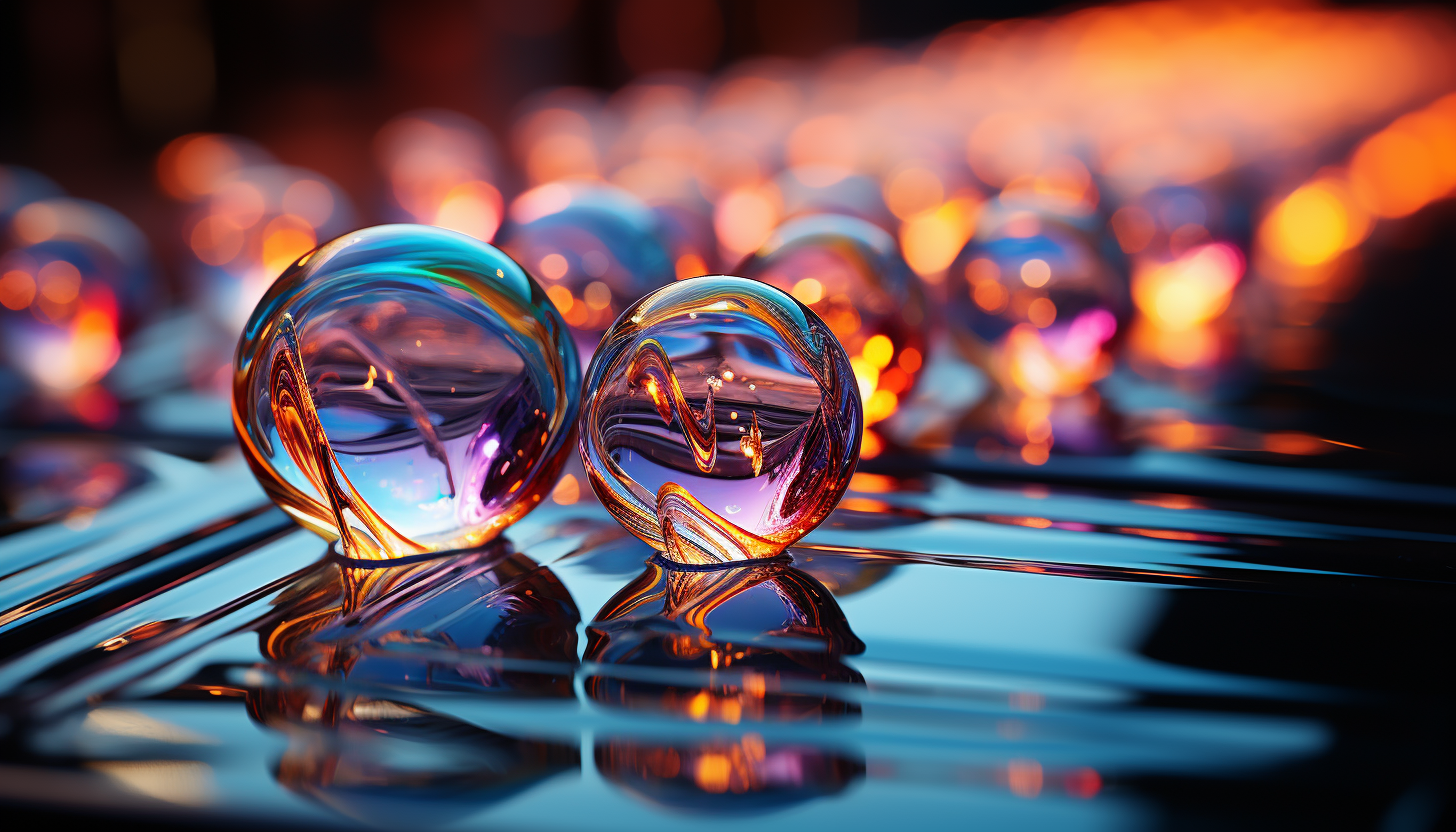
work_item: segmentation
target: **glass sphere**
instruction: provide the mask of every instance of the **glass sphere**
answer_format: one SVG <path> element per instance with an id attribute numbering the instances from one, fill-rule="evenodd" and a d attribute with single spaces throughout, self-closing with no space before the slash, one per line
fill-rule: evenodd
<path id="1" fill-rule="evenodd" d="M 512 204 L 509 221 L 500 234 L 500 245 L 538 278 L 579 341 L 584 354 L 589 354 L 620 312 L 647 293 L 675 280 L 674 264 L 662 234 L 659 217 L 635 196 L 613 185 L 585 180 L 549 183 L 526 192 Z"/>
<path id="2" fill-rule="evenodd" d="M 827 324 L 848 352 L 865 407 L 865 422 L 871 425 L 893 414 L 900 399 L 912 388 L 925 356 L 925 304 L 916 279 L 906 264 L 893 237 L 879 226 L 860 218 L 836 214 L 817 214 L 791 219 L 778 228 L 758 251 L 748 257 L 737 270 L 740 274 L 776 286 L 807 305 Z"/>
<path id="3" fill-rule="evenodd" d="M 1052 211 L 1010 210 L 996 216 L 965 246 L 948 270 L 946 281 L 946 318 L 951 331 L 968 357 L 1020 392 L 1036 395 L 1069 395 L 1078 392 L 1110 369 L 1109 342 L 1124 329 L 1130 306 L 1126 283 L 1099 250 L 1092 235 Z"/>
<path id="4" fill-rule="evenodd" d="M 346 557 L 376 559 L 479 546 L 530 510 L 556 482 L 576 419 L 579 368 L 563 322 L 538 286 L 514 261 L 489 245 L 457 233 L 425 226 L 389 225 L 350 233 L 298 259 L 267 292 L 244 328 L 234 366 L 234 422 L 250 465 L 270 496 L 302 525 L 340 543 Z"/>
<path id="5" fill-rule="evenodd" d="M 847 355 L 826 324 L 803 304 L 766 283 L 737 277 L 715 276 L 684 280 L 660 289 L 631 306 L 606 334 L 590 365 L 579 442 L 587 476 L 600 500 L 627 529 L 674 560 L 687 563 L 712 563 L 775 556 L 820 523 L 833 509 L 847 487 L 859 454 L 864 415 Z"/>

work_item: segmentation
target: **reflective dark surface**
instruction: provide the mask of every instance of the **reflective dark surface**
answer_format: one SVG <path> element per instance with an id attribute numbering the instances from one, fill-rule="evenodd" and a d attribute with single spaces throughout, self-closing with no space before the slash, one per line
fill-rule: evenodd
<path id="1" fill-rule="evenodd" d="M 924 474 L 899 476 L 893 457 L 863 464 L 839 510 L 781 560 L 691 571 L 659 562 L 579 487 L 577 502 L 547 501 L 487 550 L 366 569 L 338 560 L 268 503 L 239 460 L 199 464 L 151 452 L 93 446 L 72 455 L 83 469 L 133 471 L 110 501 L 4 525 L 0 611 L 0 796 L 19 820 L 58 810 L 194 826 L 630 829 L 738 824 L 862 828 L 909 823 L 1027 829 L 1432 829 L 1448 818 L 1452 715 L 1452 488 L 1147 450 L 1083 470 L 1071 458 L 1019 469 L 944 454 L 917 462 Z M 24 443 L 8 452 L 9 466 L 34 466 L 38 451 Z"/>

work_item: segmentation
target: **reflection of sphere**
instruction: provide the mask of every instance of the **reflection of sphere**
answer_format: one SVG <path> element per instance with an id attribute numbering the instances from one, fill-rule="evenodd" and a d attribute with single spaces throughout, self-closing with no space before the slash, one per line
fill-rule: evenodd
<path id="1" fill-rule="evenodd" d="M 499 542 L 472 553 L 389 566 L 362 567 L 325 564 L 312 580 L 298 582 L 280 602 L 284 608 L 279 625 L 262 637 L 265 655 L 293 671 L 342 677 L 351 682 L 460 691 L 505 691 L 541 697 L 569 698 L 577 650 L 576 626 L 580 617 L 572 597 L 557 577 L 548 569 Z M 512 662 L 531 662 L 528 668 L 512 669 Z"/>
<path id="2" fill-rule="evenodd" d="M 551 299 L 586 348 L 590 349 L 621 311 L 647 293 L 674 280 L 674 264 L 660 231 L 658 216 L 632 194 L 609 184 L 585 181 L 547 183 L 522 195 L 512 204 L 509 224 L 501 231 L 501 246 L 540 279 Z"/>
<path id="3" fill-rule="evenodd" d="M 1023 392 L 1039 395 L 1063 395 L 1078 392 L 1109 369 L 1106 346 L 1123 328 L 1129 307 L 1126 285 L 1100 254 L 1091 236 L 1047 211 L 1012 210 L 978 232 L 950 266 L 947 277 L 947 320 L 959 343 L 975 362 L 993 366 L 1002 378 Z"/>
<path id="4" fill-rule="evenodd" d="M 823 521 L 843 494 L 858 457 L 863 417 L 850 365 L 839 343 L 821 320 L 793 298 L 759 281 L 719 276 L 685 280 L 659 290 L 630 307 L 606 335 L 591 364 L 579 443 L 588 477 L 599 498 L 626 528 L 670 557 L 688 562 L 715 562 L 776 555 Z"/>
<path id="5" fill-rule="evenodd" d="M 384 557 L 480 545 L 531 509 L 556 482 L 576 415 L 577 363 L 562 320 L 536 284 L 508 257 L 486 244 L 450 231 L 398 224 L 354 232 L 303 257 L 276 282 L 253 313 L 239 345 L 235 369 L 234 415 L 249 463 L 271 497 L 306 526 L 329 538 L 341 536 L 344 553 L 353 557 Z"/>
<path id="6" fill-rule="evenodd" d="M 823 319 L 849 354 L 865 405 L 867 423 L 873 423 L 893 414 L 899 399 L 911 390 L 925 354 L 925 303 L 918 283 L 901 256 L 893 236 L 863 219 L 833 214 L 819 214 L 792 219 L 780 226 L 762 247 L 739 266 L 739 274 L 766 282 L 794 295 Z"/>
<path id="7" fill-rule="evenodd" d="M 705 571 L 683 571 L 650 564 L 647 571 L 609 601 L 589 628 L 586 659 L 604 668 L 583 685 L 591 699 L 608 707 L 659 712 L 745 731 L 738 737 L 664 743 L 623 739 L 598 743 L 595 764 L 606 778 L 656 803 L 700 811 L 758 811 L 840 792 L 863 774 L 862 762 L 811 744 L 764 739 L 750 724 L 771 721 L 815 722 L 858 715 L 860 709 L 849 690 L 864 685 L 862 676 L 839 659 L 864 650 L 828 591 L 810 576 L 782 562 Z"/>
<path id="8" fill-rule="evenodd" d="M 249 713 L 260 723 L 287 733 L 291 741 L 275 772 L 280 783 L 352 817 L 416 824 L 423 820 L 446 821 L 512 795 L 556 773 L 578 767 L 580 754 L 572 747 L 488 731 L 408 702 L 378 698 L 374 691 L 405 688 L 570 699 L 579 615 L 569 593 L 549 570 L 499 545 L 467 555 L 372 569 L 327 564 L 284 594 L 277 627 L 260 637 L 281 684 L 248 692 Z"/>

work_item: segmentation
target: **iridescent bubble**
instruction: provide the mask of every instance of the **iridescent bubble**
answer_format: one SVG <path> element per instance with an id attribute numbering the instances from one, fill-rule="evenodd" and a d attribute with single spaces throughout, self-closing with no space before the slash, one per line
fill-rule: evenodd
<path id="1" fill-rule="evenodd" d="M 829 327 L 847 351 L 865 406 L 865 422 L 872 425 L 894 413 L 899 400 L 912 388 L 926 352 L 924 298 L 893 237 L 878 226 L 860 218 L 834 214 L 816 214 L 790 220 L 778 228 L 758 251 L 745 260 L 737 271 L 744 276 L 767 282 L 789 293 L 813 310 Z"/>
<path id="2" fill-rule="evenodd" d="M 339 538 L 345 556 L 374 559 L 478 546 L 533 508 L 555 484 L 576 418 L 579 368 L 562 320 L 539 287 L 515 262 L 493 247 L 457 233 L 423 226 L 391 225 L 350 233 L 298 259 L 267 292 L 245 327 L 234 367 L 234 419 L 247 459 L 269 495 L 303 525 L 330 539 Z"/>
<path id="3" fill-rule="evenodd" d="M 601 501 L 627 529 L 674 560 L 689 563 L 712 563 L 775 556 L 823 521 L 844 493 L 859 455 L 863 416 L 848 357 L 827 325 L 807 307 L 770 285 L 743 278 L 717 275 L 680 281 L 651 294 L 628 309 L 605 336 L 590 365 L 579 445 L 589 480 Z"/>
<path id="4" fill-rule="evenodd" d="M 624 308 L 649 292 L 675 280 L 674 264 L 662 236 L 658 216 L 638 199 L 619 187 L 590 181 L 566 181 L 543 185 L 523 194 L 512 204 L 508 224 L 501 230 L 500 245 L 539 279 L 587 354 Z"/>
<path id="5" fill-rule="evenodd" d="M 1107 346 L 1123 329 L 1130 307 L 1126 282 L 1099 250 L 1094 237 L 1069 218 L 1050 211 L 1011 207 L 988 213 L 986 223 L 948 268 L 946 320 L 966 355 L 1009 386 L 1033 396 L 1069 395 L 1080 391 L 1109 369 Z"/>

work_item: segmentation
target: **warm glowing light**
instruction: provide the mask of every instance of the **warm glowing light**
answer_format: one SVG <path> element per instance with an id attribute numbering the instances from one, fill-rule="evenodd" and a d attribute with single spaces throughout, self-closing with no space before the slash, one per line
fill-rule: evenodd
<path id="1" fill-rule="evenodd" d="M 907 347 L 902 351 L 898 361 L 899 368 L 908 374 L 913 374 L 917 372 L 922 365 L 922 357 L 919 351 L 912 347 Z"/>
<path id="2" fill-rule="evenodd" d="M 896 394 L 884 389 L 878 389 L 871 394 L 865 403 L 864 412 L 866 423 L 871 424 L 887 418 L 895 412 L 898 402 Z"/>
<path id="3" fill-rule="evenodd" d="M 486 242 L 493 238 L 502 221 L 503 204 L 500 192 L 491 184 L 481 181 L 471 181 L 454 186 L 444 197 L 434 218 L 434 225 L 456 231 Z"/>
<path id="4" fill-rule="evenodd" d="M 554 489 L 550 498 L 559 505 L 570 505 L 575 503 L 580 499 L 581 491 L 579 482 L 573 474 L 568 473 L 563 476 Z"/>
<path id="5" fill-rule="evenodd" d="M 1352 213 L 1360 211 L 1357 207 L 1347 204 L 1341 189 L 1333 182 L 1314 182 L 1301 187 L 1284 199 L 1266 219 L 1262 229 L 1262 241 L 1272 254 L 1289 263 L 1301 266 L 1313 266 L 1327 262 L 1357 241 L 1358 228 L 1364 222 L 1352 221 Z"/>
<path id="6" fill-rule="evenodd" d="M 942 182 L 933 172 L 923 167 L 912 166 L 903 168 L 891 174 L 884 184 L 883 193 L 887 206 L 898 219 L 905 220 L 936 208 L 944 201 L 945 194 Z"/>
<path id="7" fill-rule="evenodd" d="M 207 215 L 197 222 L 189 238 L 190 246 L 196 256 L 204 263 L 215 266 L 220 266 L 232 261 L 242 250 L 245 240 L 244 230 L 228 217 L 217 215 Z"/>
<path id="8" fill-rule="evenodd" d="M 1010 295 L 998 281 L 983 281 L 972 285 L 972 297 L 974 301 L 981 309 L 993 314 L 1001 312 L 1007 306 Z"/>
<path id="9" fill-rule="evenodd" d="M 802 279 L 796 282 L 791 291 L 792 295 L 801 302 L 807 305 L 812 305 L 822 300 L 824 296 L 824 287 L 820 281 L 812 277 Z"/>
<path id="10" fill-rule="evenodd" d="M 1028 286 L 1034 288 L 1042 287 L 1050 280 L 1051 274 L 1050 266 L 1044 260 L 1037 258 L 1032 258 L 1023 263 L 1020 270 L 1021 279 Z"/>
<path id="11" fill-rule="evenodd" d="M 716 204 L 714 214 L 714 226 L 720 243 L 732 257 L 736 258 L 756 249 L 768 238 L 779 219 L 778 207 L 773 200 L 756 189 L 737 189 L 723 196 Z"/>
<path id="12" fill-rule="evenodd" d="M 1057 311 L 1054 301 L 1043 297 L 1032 300 L 1027 308 L 1027 319 L 1038 328 L 1043 329 L 1050 327 L 1056 319 Z"/>
<path id="13" fill-rule="evenodd" d="M 917 215 L 905 222 L 900 233 L 902 249 L 908 265 L 918 274 L 934 282 L 951 263 L 974 231 L 979 205 L 973 198 L 961 197 L 946 202 L 935 210 Z"/>
<path id="14" fill-rule="evenodd" d="M 16 212 L 12 220 L 12 231 L 19 241 L 25 244 L 34 244 L 50 240 L 59 232 L 60 218 L 55 208 L 43 202 L 36 202 L 25 206 Z"/>
<path id="15" fill-rule="evenodd" d="M 519 224 L 529 224 L 543 217 L 563 211 L 571 205 L 572 197 L 570 188 L 565 184 L 554 182 L 529 190 L 515 199 L 510 210 L 512 219 Z"/>
<path id="16" fill-rule="evenodd" d="M 883 334 L 878 334 L 867 339 L 861 353 L 867 361 L 878 369 L 882 370 L 889 365 L 893 357 L 894 346 L 889 337 Z"/>
<path id="17" fill-rule="evenodd" d="M 679 257 L 675 262 L 675 277 L 679 280 L 707 274 L 708 270 L 707 265 L 701 257 L 696 254 L 690 252 Z"/>
<path id="18" fill-rule="evenodd" d="M 569 289 L 561 285 L 551 285 L 546 288 L 546 293 L 548 297 L 560 312 L 564 315 L 573 307 L 575 300 Z"/>
<path id="19" fill-rule="evenodd" d="M 1039 795 L 1043 787 L 1044 777 L 1042 766 L 1038 762 L 1031 760 L 1014 760 L 1007 764 L 1007 784 L 1011 792 L 1019 797 L 1028 798 L 1033 798 Z"/>
<path id="20" fill-rule="evenodd" d="M 293 215 L 286 214 L 276 217 L 268 223 L 263 232 L 262 255 L 262 263 L 266 274 L 277 276 L 300 257 L 315 247 L 317 242 L 313 229 L 301 218 Z"/>
<path id="21" fill-rule="evenodd" d="M 1150 244 L 1156 232 L 1156 224 L 1152 216 L 1144 209 L 1138 206 L 1126 206 L 1113 213 L 1110 223 L 1120 247 L 1125 253 L 1132 254 L 1142 251 Z"/>
<path id="22" fill-rule="evenodd" d="M 62 260 L 57 260 L 48 263 L 41 267 L 37 275 L 40 295 L 45 300 L 57 305 L 66 305 L 75 301 L 81 290 L 82 278 L 78 269 L 72 263 Z"/>
<path id="23" fill-rule="evenodd" d="M 867 427 L 862 433 L 860 457 L 863 459 L 871 459 L 876 457 L 883 452 L 883 442 L 876 432 Z"/>
<path id="24" fill-rule="evenodd" d="M 861 357 L 855 357 L 850 360 L 851 366 L 857 381 L 862 401 L 868 401 L 876 388 L 879 376 L 879 368 Z"/>
<path id="25" fill-rule="evenodd" d="M 1035 443 L 1022 446 L 1020 450 L 1020 455 L 1023 460 L 1032 465 L 1043 465 L 1049 460 L 1050 454 L 1050 449 L 1048 445 Z"/>
<path id="26" fill-rule="evenodd" d="M 541 274 L 549 280 L 558 280 L 565 276 L 569 269 L 569 264 L 565 257 L 558 253 L 551 253 L 542 258 L 539 265 Z"/>
<path id="27" fill-rule="evenodd" d="M 825 115 L 805 121 L 792 131 L 785 144 L 785 156 L 789 168 L 798 168 L 812 166 L 842 171 L 841 177 L 855 167 L 858 155 L 857 132 L 853 124 L 843 115 Z"/>
<path id="28" fill-rule="evenodd" d="M 600 281 L 592 281 L 583 288 L 583 300 L 587 306 L 594 310 L 603 310 L 610 306 L 612 297 L 610 288 L 604 283 Z"/>
<path id="29" fill-rule="evenodd" d="M 29 306 L 35 298 L 36 292 L 36 284 L 31 275 L 21 270 L 11 270 L 0 276 L 0 304 L 12 310 L 20 310 Z"/>
<path id="30" fill-rule="evenodd" d="M 1177 260 L 1135 273 L 1133 284 L 1133 297 L 1140 310 L 1159 328 L 1174 331 L 1184 331 L 1215 318 L 1227 308 L 1233 289 L 1243 272 L 1243 257 L 1235 247 L 1225 242 L 1197 247 Z"/>
<path id="31" fill-rule="evenodd" d="M 166 192 L 173 197 L 185 201 L 195 201 L 211 193 L 224 178 L 242 167 L 245 161 L 232 139 L 213 134 L 189 134 L 173 140 L 159 154 L 157 165 L 158 180 Z"/>

